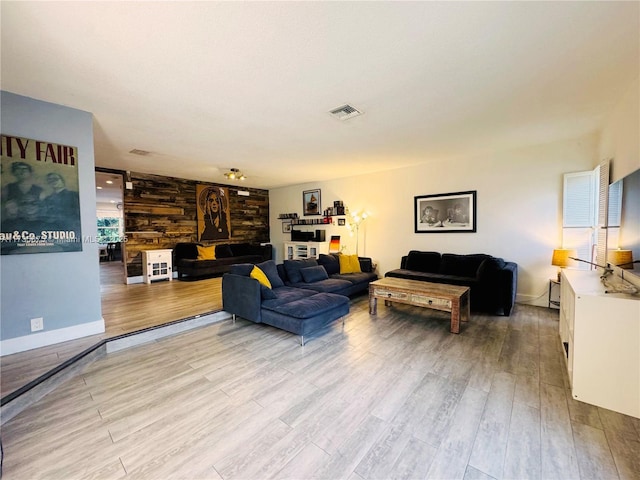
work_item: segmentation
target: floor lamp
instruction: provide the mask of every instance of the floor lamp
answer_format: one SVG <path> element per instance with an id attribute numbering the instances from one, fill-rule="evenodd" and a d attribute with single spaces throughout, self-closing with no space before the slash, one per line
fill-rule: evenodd
<path id="1" fill-rule="evenodd" d="M 358 255 L 359 237 L 359 227 L 368 217 L 367 213 L 363 212 L 362 214 L 356 214 L 358 213 L 352 215 L 350 223 L 352 232 L 355 227 L 356 234 L 356 255 Z"/>

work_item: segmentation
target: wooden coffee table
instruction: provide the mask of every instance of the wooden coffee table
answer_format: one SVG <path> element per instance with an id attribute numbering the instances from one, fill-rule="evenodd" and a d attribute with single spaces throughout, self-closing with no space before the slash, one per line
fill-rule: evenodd
<path id="1" fill-rule="evenodd" d="M 468 321 L 470 317 L 470 289 L 467 287 L 419 281 L 390 277 L 386 277 L 369 284 L 369 313 L 373 315 L 377 314 L 377 298 L 385 299 L 385 305 L 389 305 L 393 302 L 401 303 L 444 311 L 451 312 L 451 324 L 450 329 L 451 333 L 459 333 L 460 321 Z"/>

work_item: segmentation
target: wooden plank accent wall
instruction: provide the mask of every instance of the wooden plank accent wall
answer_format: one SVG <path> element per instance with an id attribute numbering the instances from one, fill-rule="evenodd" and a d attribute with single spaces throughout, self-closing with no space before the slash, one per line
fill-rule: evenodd
<path id="1" fill-rule="evenodd" d="M 124 191 L 124 217 L 126 242 L 123 247 L 123 257 L 126 263 L 127 278 L 142 275 L 141 251 L 151 249 L 173 249 L 178 242 L 197 242 L 196 184 L 214 185 L 228 188 L 231 217 L 231 240 L 202 242 L 208 245 L 220 243 L 264 243 L 269 241 L 269 190 L 249 188 L 236 184 L 228 185 L 131 172 L 130 180 L 133 184 L 133 189 Z M 238 196 L 238 190 L 249 191 L 249 196 Z"/>

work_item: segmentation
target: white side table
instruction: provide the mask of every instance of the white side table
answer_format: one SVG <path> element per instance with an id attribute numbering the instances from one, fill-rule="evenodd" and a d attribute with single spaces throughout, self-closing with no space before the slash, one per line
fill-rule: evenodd
<path id="1" fill-rule="evenodd" d="M 157 250 L 143 250 L 142 253 L 143 279 L 144 283 L 150 284 L 152 281 L 169 279 L 167 280 L 172 281 L 172 249 L 159 249 Z"/>

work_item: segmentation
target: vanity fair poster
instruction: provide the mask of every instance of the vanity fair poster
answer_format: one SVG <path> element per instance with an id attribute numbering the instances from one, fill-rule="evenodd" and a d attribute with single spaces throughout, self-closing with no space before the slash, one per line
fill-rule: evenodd
<path id="1" fill-rule="evenodd" d="M 228 188 L 196 184 L 197 210 L 198 234 L 198 241 L 221 240 L 231 238 L 230 215 Z"/>
<path id="2" fill-rule="evenodd" d="M 78 164 L 78 156 L 77 147 L 18 137 L 2 134 L 0 148 L 1 159 L 0 240 L 0 254 L 19 254 L 82 251 L 82 242 L 79 195 Z"/>

